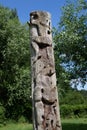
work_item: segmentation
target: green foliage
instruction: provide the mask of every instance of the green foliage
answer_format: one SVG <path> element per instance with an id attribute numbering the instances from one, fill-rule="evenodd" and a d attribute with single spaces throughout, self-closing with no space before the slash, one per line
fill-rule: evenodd
<path id="1" fill-rule="evenodd" d="M 87 119 L 87 105 L 84 105 L 81 104 L 77 105 L 61 105 L 60 109 L 61 115 L 61 117 L 67 117 L 65 118 L 75 117 L 73 118 L 78 117 L 86 117 Z"/>
<path id="2" fill-rule="evenodd" d="M 64 104 L 71 105 L 85 104 L 87 99 L 87 98 L 86 98 L 82 95 L 80 91 L 74 90 L 73 89 L 69 91 L 63 96 L 65 97 L 60 100 L 60 105 Z"/>
<path id="3" fill-rule="evenodd" d="M 80 117 L 85 118 L 83 117 L 87 118 L 87 97 L 84 95 L 87 95 L 87 91 L 83 90 L 85 91 L 79 91 L 75 89 L 71 89 L 73 90 L 70 90 L 65 94 L 63 98 L 60 99 L 60 107 L 61 117 L 66 118 L 73 118 Z"/>
<path id="4" fill-rule="evenodd" d="M 18 123 L 26 123 L 26 120 L 24 116 L 21 116 L 18 121 Z"/>
<path id="5" fill-rule="evenodd" d="M 22 25 L 19 21 L 16 10 L 11 10 L 7 8 L 0 6 L 0 47 L 0 102 L 2 103 L 6 110 L 5 115 L 7 118 L 11 118 L 17 120 L 19 119 L 21 115 L 23 115 L 29 118 L 30 118 L 31 114 L 27 113 L 28 107 L 30 111 L 31 109 L 31 105 L 30 96 L 31 92 L 30 83 L 30 61 L 29 56 L 30 58 L 29 47 L 29 30 L 27 25 Z M 29 116 L 26 115 L 29 114 Z"/>
<path id="6" fill-rule="evenodd" d="M 55 66 L 59 67 L 59 78 L 62 72 L 64 72 L 64 75 L 66 75 L 68 74 L 68 77 L 66 76 L 66 79 L 70 84 L 72 79 L 72 83 L 75 84 L 76 88 L 80 81 L 81 82 L 83 87 L 87 80 L 87 1 L 85 0 L 75 0 L 71 1 L 68 1 L 64 7 L 62 9 L 62 14 L 59 25 L 58 29 L 55 29 L 54 32 L 54 34 L 55 50 L 57 65 Z M 60 70 L 61 66 L 64 69 Z M 59 84 L 60 83 L 60 79 L 58 79 Z M 65 69 L 65 73 L 64 71 Z"/>
<path id="7" fill-rule="evenodd" d="M 53 39 L 55 44 L 54 48 L 55 56 L 56 69 L 57 77 L 57 82 L 59 90 L 60 108 L 62 118 L 63 117 L 74 117 L 78 116 L 85 117 L 87 110 L 86 106 L 83 104 L 87 104 L 87 91 L 77 91 L 77 89 L 76 87 L 81 84 L 82 88 L 84 86 L 87 81 L 87 1 L 85 0 L 72 0 L 74 1 L 69 0 L 65 3 L 67 4 L 62 8 L 62 14 L 58 28 L 53 28 Z M 75 88 L 76 89 L 72 89 L 71 86 L 72 84 Z"/>

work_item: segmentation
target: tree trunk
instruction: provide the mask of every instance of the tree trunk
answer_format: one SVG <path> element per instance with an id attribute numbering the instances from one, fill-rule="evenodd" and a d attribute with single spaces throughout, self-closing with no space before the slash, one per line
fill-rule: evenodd
<path id="1" fill-rule="evenodd" d="M 59 110 L 59 106 L 57 90 L 56 83 L 56 78 L 55 67 L 53 50 L 52 45 L 52 36 L 51 21 L 51 17 L 49 13 L 48 12 L 36 11 L 30 13 L 30 32 L 31 50 L 31 60 L 32 78 L 32 94 L 33 120 L 34 130 L 61 130 L 60 115 Z"/>

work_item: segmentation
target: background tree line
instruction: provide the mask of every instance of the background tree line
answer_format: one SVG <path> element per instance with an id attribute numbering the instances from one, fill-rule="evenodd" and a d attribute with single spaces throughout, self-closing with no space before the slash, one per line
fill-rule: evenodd
<path id="1" fill-rule="evenodd" d="M 85 103 L 84 109 L 84 113 L 87 113 L 87 92 L 86 90 L 78 91 L 77 87 L 79 83 L 80 83 L 83 88 L 87 81 L 87 1 L 85 0 L 72 0 L 74 1 L 70 1 L 66 2 L 66 4 L 62 9 L 62 14 L 60 20 L 59 26 L 57 28 L 53 27 L 53 40 L 55 44 L 54 48 L 55 58 L 57 81 L 58 86 L 59 96 L 61 111 L 61 115 L 66 116 L 67 116 L 66 111 L 72 109 L 73 116 L 75 116 L 75 112 L 77 117 L 81 114 L 79 114 L 82 109 L 82 105 L 84 105 Z M 30 61 L 29 38 L 29 28 L 27 24 L 24 25 L 20 23 L 17 13 L 16 9 L 11 10 L 11 9 L 1 6 L 0 7 L 0 113 L 1 119 L 0 117 L 0 122 L 5 119 L 13 119 L 17 121 L 23 116 L 27 121 L 31 120 L 31 101 L 30 97 L 31 93 L 31 83 L 30 79 L 31 75 L 30 66 Z M 74 89 L 70 86 L 73 84 L 74 85 Z M 72 106 L 73 105 L 76 107 L 72 108 Z M 79 112 L 78 114 L 78 110 L 79 108 Z M 84 115 L 83 112 L 82 115 Z M 70 113 L 72 112 L 67 112 Z"/>
<path id="2" fill-rule="evenodd" d="M 30 64 L 29 41 L 29 29 L 27 25 L 22 25 L 19 20 L 18 17 L 17 12 L 14 8 L 14 10 L 9 10 L 11 9 L 0 6 L 0 105 L 4 107 L 5 113 L 4 113 L 6 118 L 11 118 L 17 120 L 18 120 L 21 115 L 26 116 L 26 117 L 31 115 L 31 109 L 30 94 Z M 2 109 L 1 107 L 1 111 L 2 113 Z"/>

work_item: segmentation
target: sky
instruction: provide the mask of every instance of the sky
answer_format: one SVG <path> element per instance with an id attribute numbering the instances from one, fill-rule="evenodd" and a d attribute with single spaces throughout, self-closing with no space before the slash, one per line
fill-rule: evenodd
<path id="1" fill-rule="evenodd" d="M 29 16 L 30 12 L 38 10 L 47 11 L 50 13 L 51 13 L 52 21 L 52 26 L 57 26 L 58 23 L 60 19 L 61 13 L 61 8 L 65 3 L 66 0 L 0 0 L 0 4 L 6 7 L 8 7 L 12 9 L 16 8 L 18 13 L 19 18 L 22 23 L 27 23 L 25 22 L 29 21 Z"/>

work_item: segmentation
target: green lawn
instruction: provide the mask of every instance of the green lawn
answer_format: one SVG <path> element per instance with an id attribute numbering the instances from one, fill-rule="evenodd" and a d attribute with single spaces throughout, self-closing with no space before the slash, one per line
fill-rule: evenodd
<path id="1" fill-rule="evenodd" d="M 71 123 L 78 124 L 87 124 L 87 118 L 72 118 L 68 119 L 62 119 L 62 123 L 66 124 L 64 123 L 68 124 L 66 123 L 73 124 Z"/>
<path id="2" fill-rule="evenodd" d="M 65 130 L 87 130 L 87 118 L 78 118 L 74 119 L 62 119 L 62 129 Z M 19 124 L 15 123 L 16 124 L 12 123 L 5 126 L 1 127 L 0 126 L 0 130 L 33 130 L 32 125 L 33 124 L 23 123 L 17 123 Z"/>
<path id="3" fill-rule="evenodd" d="M 23 123 L 15 124 L 12 123 L 5 126 L 1 127 L 0 126 L 0 130 L 33 130 L 32 127 L 32 125 L 27 123 Z"/>
<path id="4" fill-rule="evenodd" d="M 62 119 L 62 129 L 65 130 L 87 130 L 87 118 L 78 118 L 74 119 Z"/>

